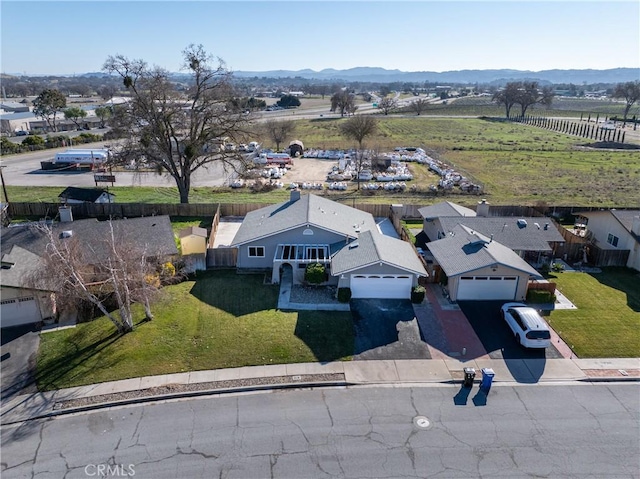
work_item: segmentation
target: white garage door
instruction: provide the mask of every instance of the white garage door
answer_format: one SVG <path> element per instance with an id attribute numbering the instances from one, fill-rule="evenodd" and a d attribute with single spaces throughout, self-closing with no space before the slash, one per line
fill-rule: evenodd
<path id="1" fill-rule="evenodd" d="M 457 300 L 511 300 L 515 299 L 518 283 L 518 276 L 497 276 L 493 277 L 481 276 L 464 276 L 460 278 L 458 285 Z"/>
<path id="2" fill-rule="evenodd" d="M 407 275 L 351 275 L 351 286 L 352 298 L 372 298 L 395 299 L 409 299 L 411 296 L 412 278 Z"/>
<path id="3" fill-rule="evenodd" d="M 1 320 L 0 325 L 2 327 L 6 327 L 22 325 L 41 321 L 41 316 L 34 297 L 22 297 L 24 298 L 19 298 L 4 300 L 1 303 L 0 316 Z"/>

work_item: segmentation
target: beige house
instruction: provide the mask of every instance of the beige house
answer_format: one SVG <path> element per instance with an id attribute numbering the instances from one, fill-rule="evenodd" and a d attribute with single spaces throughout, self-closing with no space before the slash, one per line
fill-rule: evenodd
<path id="1" fill-rule="evenodd" d="M 207 230 L 203 228 L 195 226 L 190 226 L 192 227 L 185 228 L 179 231 L 179 235 L 182 255 L 199 254 L 206 254 L 207 246 Z"/>

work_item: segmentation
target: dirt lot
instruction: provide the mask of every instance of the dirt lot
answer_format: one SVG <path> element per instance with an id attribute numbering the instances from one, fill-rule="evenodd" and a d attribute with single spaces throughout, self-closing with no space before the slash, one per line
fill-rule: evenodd
<path id="1" fill-rule="evenodd" d="M 323 182 L 327 180 L 327 176 L 333 166 L 337 166 L 338 162 L 334 160 L 326 160 L 311 158 L 296 158 L 294 161 L 294 166 L 288 171 L 283 180 L 285 183 L 298 182 Z"/>

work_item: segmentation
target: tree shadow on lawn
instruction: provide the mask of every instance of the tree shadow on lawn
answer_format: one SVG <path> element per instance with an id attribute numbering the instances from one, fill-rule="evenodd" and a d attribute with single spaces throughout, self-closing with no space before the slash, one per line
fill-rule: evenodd
<path id="1" fill-rule="evenodd" d="M 601 284 L 625 293 L 627 298 L 627 306 L 636 312 L 640 312 L 640 274 L 629 268 L 623 267 L 608 267 L 602 269 L 602 273 L 588 273 Z"/>
<path id="2" fill-rule="evenodd" d="M 72 382 L 84 373 L 84 369 L 78 367 L 86 361 L 112 345 L 123 336 L 114 330 L 109 335 L 81 348 L 76 347 L 74 352 L 59 357 L 54 360 L 47 361 L 44 366 L 38 361 L 34 379 L 40 391 L 52 390 L 58 388 L 58 380 L 63 379 L 65 383 Z M 100 361 L 100 368 L 108 368 L 115 365 L 114 361 L 109 362 L 105 361 Z M 72 336 L 66 341 L 77 344 Z"/>
<path id="3" fill-rule="evenodd" d="M 194 276 L 195 282 L 189 293 L 204 303 L 238 317 L 261 311 L 277 308 L 278 286 L 264 284 L 264 274 L 237 274 L 235 270 L 212 270 L 214 271 L 199 272 Z"/>
<path id="4" fill-rule="evenodd" d="M 348 360 L 354 352 L 354 334 L 353 323 L 349 312 L 299 311 L 294 334 L 306 344 L 319 362 L 324 363 L 341 360 Z"/>

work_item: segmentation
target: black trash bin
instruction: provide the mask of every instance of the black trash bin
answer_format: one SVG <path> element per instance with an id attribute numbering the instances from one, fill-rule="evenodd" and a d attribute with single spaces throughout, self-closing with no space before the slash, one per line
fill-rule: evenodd
<path id="1" fill-rule="evenodd" d="M 475 378 L 475 369 L 473 368 L 465 368 L 463 369 L 464 373 L 464 377 L 463 386 L 466 388 L 470 388 L 473 386 L 473 382 Z"/>

